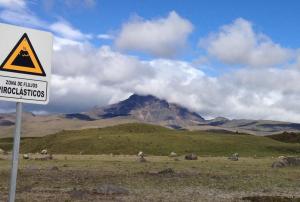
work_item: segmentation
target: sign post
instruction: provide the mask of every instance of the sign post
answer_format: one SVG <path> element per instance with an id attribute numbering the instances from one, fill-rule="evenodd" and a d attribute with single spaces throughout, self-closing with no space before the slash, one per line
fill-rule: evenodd
<path id="1" fill-rule="evenodd" d="M 22 111 L 22 103 L 39 104 L 46 105 L 49 101 L 49 95 L 51 71 L 51 61 L 53 42 L 53 38 L 51 33 L 37 30 L 14 26 L 0 23 L 0 100 L 16 102 L 16 117 L 13 149 L 12 156 L 12 164 L 10 184 L 9 195 L 9 202 L 14 202 L 17 184 L 17 176 L 21 133 Z"/>
<path id="2" fill-rule="evenodd" d="M 18 164 L 19 152 L 20 140 L 21 130 L 22 112 L 22 103 L 18 102 L 17 101 L 16 108 L 16 123 L 14 137 L 14 141 L 12 157 L 12 164 L 11 177 L 10 181 L 9 202 L 14 202 L 15 200 L 16 184 L 17 178 Z"/>

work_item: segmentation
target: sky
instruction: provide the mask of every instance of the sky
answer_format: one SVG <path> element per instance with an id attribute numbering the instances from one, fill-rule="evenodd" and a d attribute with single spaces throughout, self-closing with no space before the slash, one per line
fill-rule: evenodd
<path id="1" fill-rule="evenodd" d="M 300 2 L 295 0 L 282 1 L 234 0 L 221 1 L 217 0 L 202 1 L 190 0 L 121 0 L 0 0 L 0 22 L 48 31 L 54 36 L 50 103 L 46 106 L 25 104 L 25 109 L 38 114 L 79 112 L 86 111 L 95 106 L 103 106 L 121 101 L 134 93 L 145 95 L 151 94 L 160 98 L 184 106 L 208 119 L 221 116 L 233 119 L 261 119 L 300 122 L 300 43 L 299 36 Z M 10 112 L 15 110 L 14 103 L 0 101 L 0 112 Z"/>

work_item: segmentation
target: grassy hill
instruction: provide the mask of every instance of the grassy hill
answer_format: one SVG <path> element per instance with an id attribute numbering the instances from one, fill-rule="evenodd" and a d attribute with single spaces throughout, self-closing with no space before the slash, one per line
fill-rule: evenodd
<path id="1" fill-rule="evenodd" d="M 51 153 L 62 154 L 111 154 L 135 154 L 142 149 L 146 154 L 157 155 L 167 155 L 173 151 L 179 154 L 184 154 L 192 152 L 202 155 L 221 156 L 227 156 L 234 152 L 238 152 L 243 156 L 266 156 L 289 155 L 296 155 L 300 154 L 300 143 L 293 144 L 281 142 L 265 137 L 261 137 L 243 134 L 228 134 L 199 131 L 177 131 L 158 126 L 137 123 L 135 124 L 126 124 L 104 128 L 72 131 L 63 131 L 56 134 L 46 136 L 38 138 L 28 139 L 22 139 L 21 152 L 38 152 L 46 147 Z"/>
<path id="2" fill-rule="evenodd" d="M 285 132 L 281 134 L 272 135 L 268 136 L 268 137 L 278 141 L 290 143 L 300 143 L 300 134 L 298 133 L 289 132 Z"/>

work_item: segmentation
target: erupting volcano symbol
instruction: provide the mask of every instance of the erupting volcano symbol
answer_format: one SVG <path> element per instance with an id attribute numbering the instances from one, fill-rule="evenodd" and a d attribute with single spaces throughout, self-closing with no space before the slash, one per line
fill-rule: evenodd
<path id="1" fill-rule="evenodd" d="M 4 61 L 0 67 L 0 71 L 6 71 L 10 72 L 26 74 L 42 76 L 46 76 L 46 75 L 37 55 L 29 39 L 28 35 L 25 32 L 18 42 Z"/>
<path id="2" fill-rule="evenodd" d="M 34 68 L 34 65 L 31 59 L 27 50 L 26 51 L 26 47 L 23 47 L 23 48 L 19 53 L 12 63 L 12 65 L 21 66 L 32 68 Z"/>

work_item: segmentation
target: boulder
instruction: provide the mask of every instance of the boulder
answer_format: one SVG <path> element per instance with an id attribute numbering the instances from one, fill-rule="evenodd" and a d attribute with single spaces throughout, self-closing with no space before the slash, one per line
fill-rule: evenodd
<path id="1" fill-rule="evenodd" d="M 28 160 L 29 158 L 29 154 L 23 154 L 23 159 Z"/>
<path id="2" fill-rule="evenodd" d="M 239 159 L 239 154 L 237 153 L 232 154 L 230 157 L 228 157 L 229 160 L 234 161 L 238 161 Z"/>
<path id="3" fill-rule="evenodd" d="M 4 155 L 5 153 L 5 151 L 4 150 L 0 148 L 0 155 Z"/>
<path id="4" fill-rule="evenodd" d="M 43 149 L 40 154 L 45 155 L 49 154 L 48 153 L 47 149 Z"/>
<path id="5" fill-rule="evenodd" d="M 114 185 L 101 185 L 99 186 L 95 189 L 93 191 L 94 193 L 104 195 L 127 195 L 129 194 L 129 190 L 125 189 L 125 188 Z"/>
<path id="6" fill-rule="evenodd" d="M 139 151 L 138 154 L 139 157 L 144 157 L 144 153 L 141 151 Z"/>
<path id="7" fill-rule="evenodd" d="M 171 152 L 169 156 L 170 157 L 177 157 L 178 156 L 177 153 L 173 152 Z"/>
<path id="8" fill-rule="evenodd" d="M 281 168 L 291 166 L 300 166 L 300 157 L 281 157 L 283 156 L 279 157 L 277 161 L 273 162 L 272 167 L 273 168 Z"/>
<path id="9" fill-rule="evenodd" d="M 192 153 L 193 154 L 187 154 L 185 157 L 186 160 L 197 160 L 198 159 L 197 155 Z"/>

